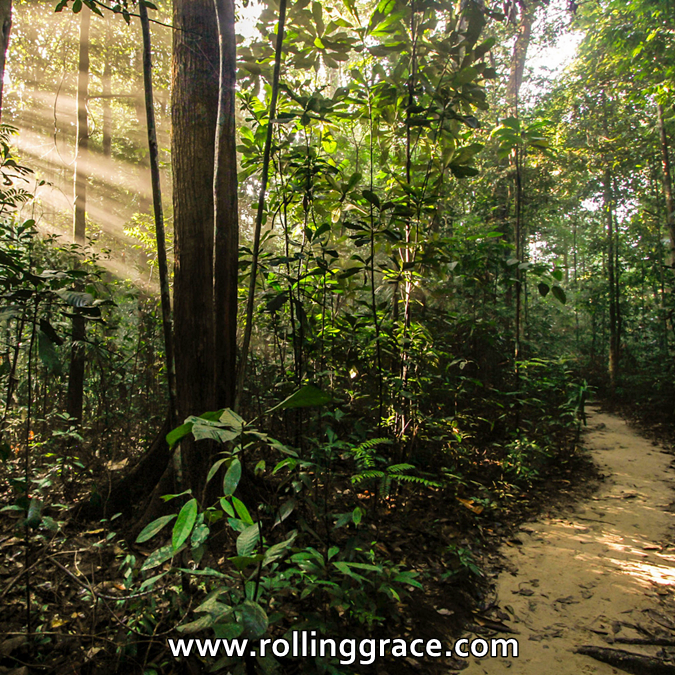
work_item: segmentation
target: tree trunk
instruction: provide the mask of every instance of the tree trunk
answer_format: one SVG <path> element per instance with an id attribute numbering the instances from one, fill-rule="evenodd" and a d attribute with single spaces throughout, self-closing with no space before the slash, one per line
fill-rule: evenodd
<path id="1" fill-rule="evenodd" d="M 145 146 L 147 135 L 143 133 L 143 126 L 145 125 L 146 113 L 146 107 L 144 77 L 143 68 L 144 58 L 142 45 L 136 52 L 134 60 L 136 64 L 140 64 L 140 69 L 138 72 L 138 80 L 135 89 L 135 94 L 132 99 L 138 122 L 138 132 L 132 136 L 139 149 L 144 148 Z M 138 172 L 139 180 L 138 187 L 138 212 L 142 214 L 149 214 L 152 206 L 152 200 L 151 191 L 147 190 L 147 178 L 150 171 L 150 158 L 148 153 L 144 153 L 140 158 L 138 164 Z"/>
<path id="2" fill-rule="evenodd" d="M 613 200 L 611 181 L 611 176 L 609 170 L 604 171 L 604 207 L 606 216 L 607 238 L 607 267 L 609 311 L 609 356 L 608 371 L 611 390 L 613 394 L 616 384 L 618 365 L 618 336 L 617 325 L 615 268 L 614 235 Z"/>
<path id="3" fill-rule="evenodd" d="M 604 209 L 606 217 L 607 239 L 607 265 L 608 287 L 609 319 L 609 350 L 608 371 L 611 393 L 614 394 L 618 371 L 619 353 L 616 281 L 615 273 L 616 267 L 613 202 L 612 177 L 610 171 L 607 167 L 603 174 L 604 200 Z M 603 132 L 606 139 L 610 136 L 607 122 L 607 99 L 604 90 L 602 94 L 603 114 Z M 604 161 L 605 166 L 609 166 L 609 159 L 605 156 Z"/>
<path id="4" fill-rule="evenodd" d="M 102 79 L 102 92 L 103 96 L 102 105 L 103 111 L 102 134 L 102 149 L 104 156 L 111 157 L 112 153 L 112 121 L 111 98 L 112 91 L 111 88 L 112 75 L 111 60 L 109 55 L 105 63 Z M 110 28 L 109 19 L 106 17 L 106 48 L 110 47 Z"/>
<path id="5" fill-rule="evenodd" d="M 217 19 L 220 62 L 220 80 L 218 92 L 218 111 L 215 144 L 215 158 L 213 194 L 215 237 L 214 256 L 214 304 L 216 400 L 217 408 L 234 407 L 236 384 L 236 351 L 238 288 L 238 246 L 239 236 L 238 213 L 238 194 L 235 116 L 236 84 L 236 45 L 234 0 L 214 0 Z"/>
<path id="6" fill-rule="evenodd" d="M 537 0 L 520 0 L 513 4 L 513 12 L 518 11 L 519 17 L 518 27 L 512 55 L 509 79 L 507 86 L 507 101 L 513 115 L 517 115 L 519 93 L 523 78 L 524 69 L 531 36 L 533 22 L 538 4 Z"/>
<path id="7" fill-rule="evenodd" d="M 673 198 L 672 181 L 667 134 L 664 121 L 663 106 L 658 103 L 657 108 L 658 127 L 659 127 L 663 177 L 663 185 L 666 204 L 666 222 L 670 239 L 670 259 L 668 262 L 670 266 L 675 265 L 675 206 Z"/>
<path id="8" fill-rule="evenodd" d="M 213 193 L 214 177 L 214 150 L 218 104 L 219 79 L 218 72 L 219 53 L 216 18 L 213 0 L 175 0 L 173 14 L 172 125 L 172 159 L 174 186 L 175 270 L 174 284 L 175 350 L 178 413 L 180 421 L 189 415 L 200 414 L 215 408 L 215 368 L 214 285 L 213 281 L 214 217 Z M 204 448 L 188 442 L 182 445 L 186 482 L 198 495 L 212 459 Z"/>
<path id="9" fill-rule="evenodd" d="M 0 0 L 0 117 L 2 112 L 4 76 L 5 72 L 6 56 L 9 44 L 10 34 L 12 22 L 12 0 Z"/>
<path id="10" fill-rule="evenodd" d="M 87 111 L 90 61 L 89 49 L 90 45 L 90 28 L 91 14 L 89 8 L 83 8 L 81 14 L 78 71 L 77 114 L 77 134 L 75 159 L 73 238 L 76 244 L 84 245 L 86 232 L 87 164 L 88 158 L 88 115 Z M 84 393 L 85 356 L 83 343 L 85 338 L 85 320 L 83 316 L 77 315 L 72 318 L 72 342 L 68 384 L 67 407 L 68 414 L 79 422 L 82 418 Z"/>
<path id="11" fill-rule="evenodd" d="M 88 115 L 87 111 L 90 61 L 90 28 L 91 14 L 88 8 L 83 8 L 81 13 L 79 48 L 77 101 L 77 135 L 75 157 L 74 212 L 73 233 L 73 240 L 80 245 L 85 243 L 86 226 L 87 170 L 86 164 L 88 160 Z"/>
<path id="12" fill-rule="evenodd" d="M 143 37 L 143 69 L 147 126 L 155 224 L 162 314 L 169 404 L 169 421 L 172 425 L 176 420 L 176 382 L 174 365 L 173 332 L 171 314 L 170 289 L 167 260 L 159 162 L 159 157 L 154 108 L 152 77 L 152 52 L 149 20 L 146 5 L 141 2 L 139 6 Z"/>

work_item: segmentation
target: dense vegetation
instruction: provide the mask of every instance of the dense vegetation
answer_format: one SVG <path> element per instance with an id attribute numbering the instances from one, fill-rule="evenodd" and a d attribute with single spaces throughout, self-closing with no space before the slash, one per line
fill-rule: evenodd
<path id="1" fill-rule="evenodd" d="M 673 121 L 672 11 L 664 0 L 619 0 L 566 5 L 530 0 L 497 3 L 402 0 L 276 3 L 236 7 L 227 0 L 128 2 L 17 0 L 0 4 L 0 20 L 13 13 L 5 82 L 2 100 L 0 218 L 0 470 L 4 523 L 0 537 L 2 666 L 72 672 L 377 672 L 378 665 L 341 665 L 337 659 L 171 657 L 166 636 L 277 637 L 302 628 L 333 636 L 407 636 L 424 626 L 447 638 L 484 599 L 483 551 L 538 494 L 568 486 L 582 466 L 578 448 L 584 403 L 592 391 L 614 404 L 629 403 L 659 425 L 672 421 L 673 393 L 675 215 L 669 155 Z M 532 53 L 556 54 L 555 45 L 571 37 L 579 48 L 565 69 L 532 69 Z M 415 668 L 400 659 L 386 668 Z"/>

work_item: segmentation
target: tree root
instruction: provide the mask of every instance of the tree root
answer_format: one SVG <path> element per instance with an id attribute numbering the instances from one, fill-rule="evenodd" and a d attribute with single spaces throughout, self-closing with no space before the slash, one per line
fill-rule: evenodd
<path id="1" fill-rule="evenodd" d="M 675 675 L 675 666 L 657 658 L 634 653 L 622 650 L 585 645 L 575 649 L 576 653 L 586 655 L 617 668 L 634 675 Z"/>

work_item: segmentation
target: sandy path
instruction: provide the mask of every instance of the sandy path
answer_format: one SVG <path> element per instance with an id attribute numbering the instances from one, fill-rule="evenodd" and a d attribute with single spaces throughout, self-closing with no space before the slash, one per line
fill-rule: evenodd
<path id="1" fill-rule="evenodd" d="M 507 571 L 502 572 L 497 581 L 497 593 L 501 619 L 519 633 L 520 655 L 517 659 L 473 659 L 462 675 L 545 675 L 608 675 L 619 672 L 610 666 L 574 652 L 575 646 L 586 644 L 608 647 L 602 636 L 641 637 L 629 624 L 653 627 L 652 616 L 664 623 L 663 613 L 658 615 L 659 595 L 668 594 L 675 583 L 675 547 L 660 548 L 674 523 L 675 515 L 664 509 L 672 501 L 674 473 L 669 466 L 673 457 L 632 431 L 622 419 L 590 410 L 586 444 L 607 479 L 593 497 L 577 504 L 567 517 L 543 519 L 523 526 L 518 537 L 523 546 L 505 547 L 503 553 L 507 561 Z M 639 652 L 642 648 L 617 644 L 613 647 Z M 643 653 L 655 653 L 657 648 L 647 648 Z"/>

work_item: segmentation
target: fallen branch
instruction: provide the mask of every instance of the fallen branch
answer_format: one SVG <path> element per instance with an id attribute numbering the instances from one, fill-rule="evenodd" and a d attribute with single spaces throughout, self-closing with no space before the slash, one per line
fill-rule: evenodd
<path id="1" fill-rule="evenodd" d="M 613 641 L 616 643 L 638 645 L 668 646 L 675 646 L 675 638 L 660 638 L 656 637 L 650 638 L 619 638 L 615 637 Z"/>
<path id="2" fill-rule="evenodd" d="M 660 659 L 630 652 L 622 650 L 585 645 L 575 649 L 576 653 L 583 654 L 634 675 L 675 675 L 675 665 L 670 664 Z"/>

